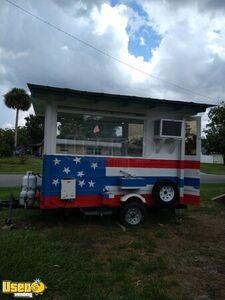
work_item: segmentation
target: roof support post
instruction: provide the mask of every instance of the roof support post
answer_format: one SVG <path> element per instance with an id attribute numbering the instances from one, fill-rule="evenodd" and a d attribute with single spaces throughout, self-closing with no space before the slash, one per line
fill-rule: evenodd
<path id="1" fill-rule="evenodd" d="M 57 121 L 57 113 L 56 106 L 51 103 L 48 103 L 46 107 L 45 114 L 45 122 L 44 137 L 45 135 L 44 144 L 44 154 L 54 154 L 56 151 L 56 141 Z"/>

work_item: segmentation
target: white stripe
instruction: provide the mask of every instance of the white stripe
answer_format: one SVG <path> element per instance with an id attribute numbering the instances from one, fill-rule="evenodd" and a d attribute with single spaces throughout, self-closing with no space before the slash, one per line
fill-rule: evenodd
<path id="1" fill-rule="evenodd" d="M 178 173 L 181 169 L 161 168 L 135 168 L 115 167 L 107 167 L 106 170 L 106 176 L 123 176 L 127 174 L 128 175 L 135 177 L 143 176 L 144 177 L 165 176 L 175 177 L 179 177 Z M 195 169 L 185 169 L 184 172 L 184 177 L 195 178 L 199 178 L 200 176 L 200 171 Z"/>
<path id="2" fill-rule="evenodd" d="M 184 169 L 184 177 L 196 178 L 200 178 L 200 170 L 198 169 Z"/>
<path id="3" fill-rule="evenodd" d="M 177 177 L 178 175 L 178 169 L 174 169 L 156 168 L 134 168 L 114 167 L 106 167 L 106 176 L 121 176 L 119 177 L 126 175 L 126 174 L 131 176 L 138 177 L 142 176 L 145 177 L 163 176 L 167 177 L 165 176 Z"/>
<path id="4" fill-rule="evenodd" d="M 195 189 L 194 187 L 190 186 L 184 186 L 184 194 L 192 195 L 197 196 L 201 195 L 200 194 L 200 189 Z"/>
<path id="5" fill-rule="evenodd" d="M 200 190 L 196 190 L 195 188 L 188 186 L 183 187 L 185 188 L 181 188 L 179 189 L 180 195 L 180 197 L 183 197 L 184 194 L 188 195 L 199 196 L 200 194 Z M 106 190 L 110 193 L 112 193 L 116 195 L 123 195 L 130 194 L 131 192 L 131 190 L 121 190 L 120 187 L 116 186 L 106 186 Z M 153 186 L 154 185 L 148 185 L 145 187 L 139 188 L 137 192 L 141 194 L 147 194 L 151 195 L 152 190 Z"/>
<path id="6" fill-rule="evenodd" d="M 106 186 L 106 190 L 111 193 L 118 194 L 118 195 L 129 194 L 130 192 L 130 190 L 120 190 L 122 189 L 118 186 Z M 149 194 L 150 194 L 153 187 L 153 185 L 147 185 L 144 187 L 139 188 L 141 189 L 137 189 L 138 191 L 138 193 Z"/>

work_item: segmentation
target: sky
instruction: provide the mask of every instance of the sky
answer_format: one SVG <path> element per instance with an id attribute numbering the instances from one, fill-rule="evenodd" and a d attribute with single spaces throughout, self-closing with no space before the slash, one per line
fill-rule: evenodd
<path id="1" fill-rule="evenodd" d="M 29 91 L 27 87 L 28 82 L 37 84 L 69 88 L 81 90 L 150 97 L 163 99 L 182 100 L 217 104 L 225 99 L 225 0 L 98 0 L 94 1 L 86 0 L 38 0 L 10 0 L 24 9 L 59 28 L 68 34 L 58 31 L 14 6 L 5 0 L 1 0 L 0 25 L 0 128 L 13 128 L 15 120 L 15 112 L 5 106 L 3 95 L 14 87 L 23 88 Z M 19 124 L 24 126 L 24 117 L 28 114 L 34 112 L 32 108 L 27 112 L 20 113 Z M 76 38 L 81 40 L 109 55 L 105 55 L 79 42 Z M 207 122 L 206 115 L 202 121 Z M 134 66 L 129 68 L 126 64 Z M 125 63 L 120 63 L 116 59 Z"/>

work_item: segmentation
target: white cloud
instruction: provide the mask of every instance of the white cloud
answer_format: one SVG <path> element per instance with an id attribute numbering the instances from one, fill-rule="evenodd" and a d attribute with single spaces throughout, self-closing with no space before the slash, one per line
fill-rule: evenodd
<path id="1" fill-rule="evenodd" d="M 145 46 L 146 45 L 145 40 L 143 36 L 141 36 L 139 40 L 140 41 L 140 45 L 143 46 Z"/>
<path id="2" fill-rule="evenodd" d="M 14 127 L 14 125 L 12 123 L 6 122 L 2 124 L 2 128 L 7 129 L 13 129 Z"/>
<path id="3" fill-rule="evenodd" d="M 30 54 L 29 53 L 25 51 L 20 52 L 16 52 L 9 50 L 7 50 L 7 51 L 0 47 L 0 59 L 6 59 L 13 60 L 21 58 L 26 57 Z"/>
<path id="4" fill-rule="evenodd" d="M 108 1 L 71 1 L 51 0 L 47 5 L 45 0 L 36 1 L 22 0 L 17 3 L 33 13 L 49 21 L 67 32 L 126 63 L 164 80 L 160 81 L 126 66 L 82 44 L 68 36 L 51 28 L 8 4 L 3 2 L 0 13 L 0 34 L 1 38 L 0 53 L 0 88 L 3 94 L 15 86 L 25 88 L 27 82 L 86 90 L 110 92 L 115 93 L 141 95 L 145 96 L 208 102 L 205 98 L 189 93 L 165 83 L 173 82 L 186 88 L 215 98 L 215 102 L 224 97 L 225 87 L 222 83 L 225 71 L 225 18 L 224 1 L 180 1 L 176 0 L 170 1 L 137 0 L 148 15 L 148 20 L 139 15 L 129 6 L 129 1 L 111 7 Z M 128 40 L 135 37 L 135 33 L 143 25 L 151 26 L 162 38 L 158 47 L 150 50 L 152 54 L 148 62 L 142 56 L 136 57 L 128 52 Z M 14 112 L 6 108 L 2 100 L 0 103 L 0 127 L 8 122 L 14 124 Z M 20 119 L 20 125 L 23 117 L 27 113 L 22 113 Z M 145 43 L 140 37 L 139 43 Z"/>

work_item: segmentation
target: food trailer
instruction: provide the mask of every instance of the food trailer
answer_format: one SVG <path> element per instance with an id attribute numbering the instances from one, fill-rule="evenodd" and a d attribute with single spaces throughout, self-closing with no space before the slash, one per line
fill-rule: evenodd
<path id="1" fill-rule="evenodd" d="M 78 209 L 88 214 L 107 214 L 114 210 L 118 211 L 121 221 L 128 225 L 136 225 L 144 221 L 147 207 L 161 207 L 176 208 L 188 205 L 198 205 L 200 201 L 200 163 L 201 141 L 201 119 L 198 115 L 211 105 L 199 103 L 158 99 L 83 91 L 32 84 L 27 84 L 31 92 L 32 101 L 36 115 L 45 117 L 44 147 L 42 185 L 38 200 L 41 209 Z M 29 203 L 29 197 L 21 195 L 20 204 Z M 25 182 L 33 182 L 33 175 L 28 173 Z M 34 193 L 30 198 L 31 203 L 35 197 Z M 30 190 L 36 189 L 34 184 Z"/>

